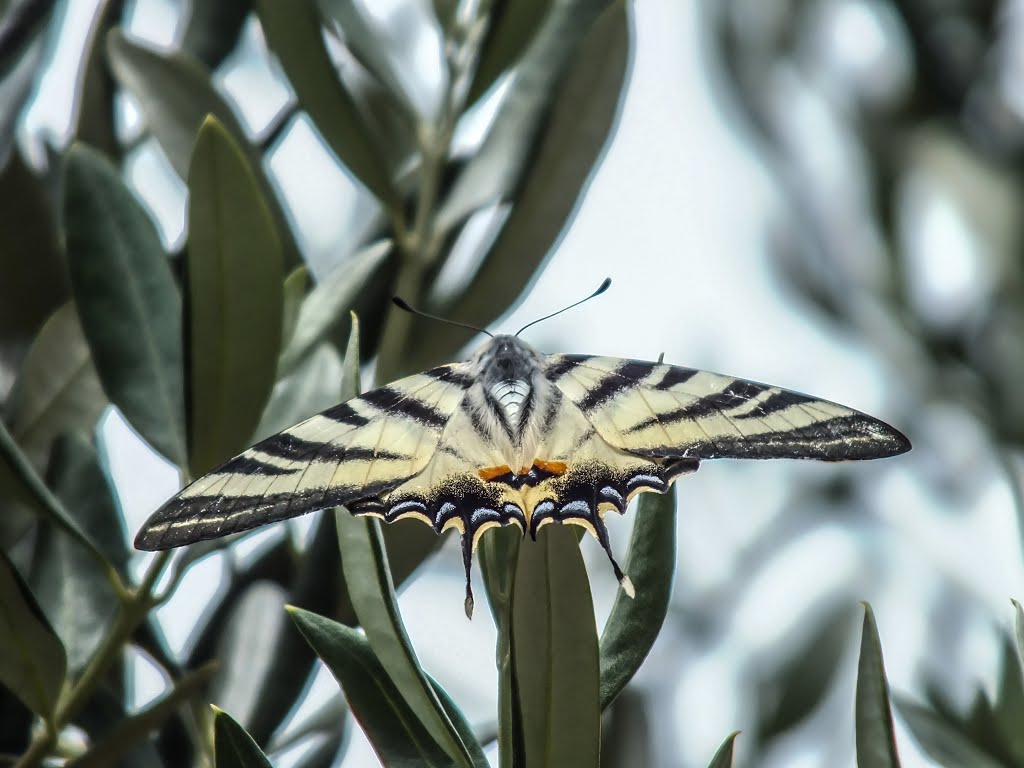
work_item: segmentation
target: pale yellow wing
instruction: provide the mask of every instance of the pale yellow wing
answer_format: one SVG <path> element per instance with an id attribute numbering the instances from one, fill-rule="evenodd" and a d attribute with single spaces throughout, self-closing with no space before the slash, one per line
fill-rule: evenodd
<path id="1" fill-rule="evenodd" d="M 910 450 L 909 441 L 895 429 L 877 419 L 838 404 L 772 386 L 699 370 L 625 359 L 579 355 L 549 356 L 545 375 L 573 403 L 608 444 L 639 456 L 693 459 L 732 458 L 806 458 L 830 461 L 881 458 Z"/>
<path id="2" fill-rule="evenodd" d="M 290 517 L 387 493 L 427 467 L 452 414 L 457 410 L 470 381 L 463 364 L 444 366 L 400 380 L 334 407 L 257 444 L 184 489 L 155 512 L 139 532 L 134 545 L 143 550 L 159 550 L 225 535 Z"/>

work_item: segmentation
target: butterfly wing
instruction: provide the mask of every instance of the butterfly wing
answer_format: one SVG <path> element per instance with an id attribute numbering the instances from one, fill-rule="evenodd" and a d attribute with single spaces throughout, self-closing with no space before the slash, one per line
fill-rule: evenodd
<path id="1" fill-rule="evenodd" d="M 545 375 L 582 413 L 607 443 L 637 456 L 689 459 L 735 458 L 807 458 L 829 461 L 882 458 L 905 452 L 911 447 L 907 438 L 884 422 L 844 406 L 768 385 L 694 369 L 625 359 L 579 355 L 550 355 Z"/>
<path id="2" fill-rule="evenodd" d="M 401 380 L 334 407 L 261 442 L 189 485 L 154 513 L 139 532 L 134 545 L 143 550 L 165 549 L 229 534 L 290 517 L 387 493 L 423 470 L 433 457 L 444 429 L 461 402 L 470 380 L 462 363 L 437 368 Z"/>

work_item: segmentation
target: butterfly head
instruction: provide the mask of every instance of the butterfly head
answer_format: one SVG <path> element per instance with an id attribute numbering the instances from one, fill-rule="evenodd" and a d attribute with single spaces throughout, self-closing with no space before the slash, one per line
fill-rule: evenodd
<path id="1" fill-rule="evenodd" d="M 525 381 L 529 383 L 542 366 L 543 357 L 520 338 L 509 335 L 496 335 L 477 352 L 473 360 L 482 384 L 488 389 L 501 382 Z"/>

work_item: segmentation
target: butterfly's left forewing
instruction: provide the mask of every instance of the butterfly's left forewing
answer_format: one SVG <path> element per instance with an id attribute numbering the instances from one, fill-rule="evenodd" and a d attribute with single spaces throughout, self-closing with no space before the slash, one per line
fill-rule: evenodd
<path id="1" fill-rule="evenodd" d="M 164 549 L 233 533 L 316 510 L 354 502 L 387 493 L 423 470 L 433 457 L 446 426 L 460 404 L 470 380 L 462 363 L 438 368 L 399 381 L 332 408 L 255 445 L 187 487 L 153 514 L 137 535 L 135 546 L 145 550 Z"/>

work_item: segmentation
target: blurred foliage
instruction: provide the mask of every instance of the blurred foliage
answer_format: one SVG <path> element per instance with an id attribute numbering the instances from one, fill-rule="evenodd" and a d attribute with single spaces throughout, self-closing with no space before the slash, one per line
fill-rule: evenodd
<path id="1" fill-rule="evenodd" d="M 647 700 L 627 687 L 666 622 L 675 558 L 675 497 L 642 499 L 627 562 L 638 599 L 617 599 L 600 637 L 575 532 L 549 525 L 531 547 L 498 530 L 481 541 L 480 560 L 498 636 L 499 700 L 493 723 L 474 731 L 454 701 L 423 670 L 403 626 L 393 593 L 439 545 L 427 528 L 321 514 L 304 545 L 286 527 L 251 558 L 235 558 L 232 538 L 134 560 L 98 423 L 111 406 L 188 480 L 261 438 L 357 392 L 360 366 L 373 359 L 380 380 L 449 360 L 469 337 L 461 330 L 416 324 L 386 300 L 395 293 L 428 310 L 486 327 L 522 294 L 564 231 L 615 129 L 634 46 L 625 0 L 438 0 L 389 28 L 352 0 L 192 2 L 170 50 L 133 37 L 123 1 L 99 2 L 77 71 L 70 137 L 51 138 L 44 157 L 28 157 L 13 135 L 57 41 L 68 4 L 23 0 L 4 4 L 0 24 L 0 76 L 5 102 L 0 137 L 0 762 L 16 765 L 264 766 L 283 753 L 304 768 L 337 764 L 345 755 L 350 709 L 384 764 L 484 766 L 487 743 L 496 740 L 501 766 L 635 763 Z M 733 104 L 782 178 L 800 222 L 779 236 L 779 262 L 791 285 L 840 325 L 924 366 L 908 373 L 905 399 L 929 403 L 957 399 L 993 431 L 1000 449 L 1017 449 L 1024 433 L 1024 408 L 1016 394 L 1024 319 L 1016 224 L 1019 130 L 987 51 L 998 35 L 991 5 L 945 2 L 946 25 L 936 25 L 928 3 L 868 3 L 903 31 L 909 56 L 900 90 L 850 92 L 833 120 L 847 120 L 869 176 L 862 181 L 854 246 L 804 163 L 771 87 L 814 86 L 818 51 L 803 38 L 828 3 L 734 0 L 714 5 L 708 16 Z M 310 253 L 269 157 L 300 120 L 308 120 L 332 159 L 355 183 L 368 215 L 361 236 L 320 275 L 307 268 Z M 1016 643 L 1007 642 L 999 695 L 959 714 L 937 693 L 926 705 L 896 697 L 897 707 L 930 754 L 957 764 L 1024 766 L 1024 695 L 1018 655 L 1024 652 L 1019 605 Z M 907 183 L 923 175 L 955 200 L 978 229 L 989 291 L 974 302 L 935 309 L 916 288 L 915 263 L 899 223 L 917 201 Z M 776 668 L 763 670 L 755 756 L 822 705 L 849 639 L 850 604 L 842 604 L 820 621 Z M 859 765 L 898 765 L 880 643 L 870 608 L 864 620 L 855 715 Z M 252 31 L 291 89 L 287 104 L 264 125 L 252 129 L 226 94 L 220 76 Z M 190 196 L 184 242 L 167 246 L 126 170 L 141 146 L 156 146 Z M 180 653 L 171 652 L 153 615 L 198 561 L 228 553 L 225 581 Z M 342 692 L 299 728 L 288 723 L 320 662 L 334 674 Z M 441 80 L 433 96 L 404 54 L 420 34 L 436 41 Z M 128 660 L 139 653 L 161 672 L 166 690 L 136 709 Z M 488 104 L 497 111 L 478 145 L 466 149 L 458 132 Z M 238 719 L 206 703 L 230 698 L 251 704 Z M 851 490 L 827 485 L 812 497 L 827 509 Z M 709 761 L 716 768 L 733 764 L 734 733 Z M 488 218 L 500 222 L 483 238 L 471 224 Z M 123 96 L 137 108 L 140 125 L 125 120 Z"/>

